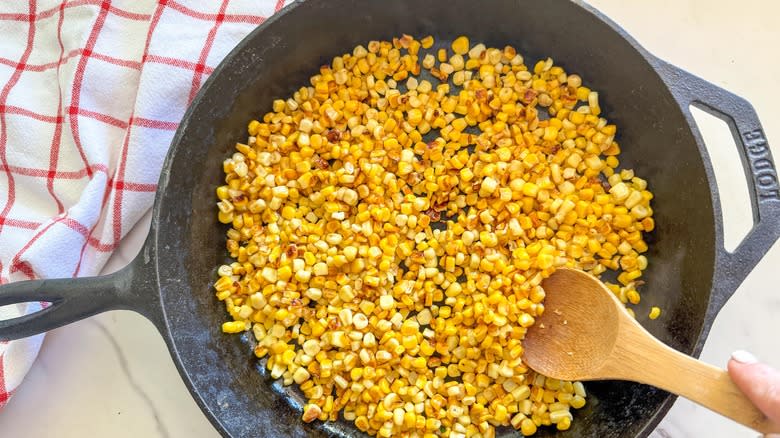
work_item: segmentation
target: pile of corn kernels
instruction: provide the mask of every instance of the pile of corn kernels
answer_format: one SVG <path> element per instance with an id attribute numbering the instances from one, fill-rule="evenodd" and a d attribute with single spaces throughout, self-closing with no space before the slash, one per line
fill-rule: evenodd
<path id="1" fill-rule="evenodd" d="M 529 69 L 513 47 L 489 48 L 459 36 L 449 47 L 434 49 L 431 36 L 418 40 L 406 35 L 391 41 L 373 41 L 335 59 L 288 99 L 273 102 L 273 110 L 248 125 L 249 139 L 223 164 L 226 184 L 217 188 L 219 221 L 229 225 L 226 248 L 235 262 L 219 267 L 215 290 L 233 319 L 222 326 L 225 333 L 254 332 L 257 358 L 266 358 L 271 377 L 299 385 L 307 401 L 303 409 L 303 421 L 347 419 L 372 436 L 493 437 L 497 426 L 510 426 L 529 436 L 544 424 L 567 430 L 573 419 L 571 411 L 586 404 L 582 383 L 556 380 L 532 373 L 523 363 L 523 336 L 544 309 L 541 281 L 560 266 L 576 267 L 597 275 L 614 269 L 619 283 L 609 285 L 624 303 L 638 304 L 640 278 L 646 266 L 644 233 L 654 228 L 646 182 L 629 170 L 618 170 L 616 127 L 600 116 L 598 93 L 583 86 L 581 78 L 544 59 Z"/>

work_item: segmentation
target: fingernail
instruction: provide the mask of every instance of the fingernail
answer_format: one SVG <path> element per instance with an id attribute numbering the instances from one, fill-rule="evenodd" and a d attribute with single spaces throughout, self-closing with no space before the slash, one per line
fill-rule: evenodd
<path id="1" fill-rule="evenodd" d="M 732 353 L 731 358 L 737 362 L 744 364 L 753 364 L 758 362 L 758 359 L 752 354 L 744 350 L 737 350 Z"/>

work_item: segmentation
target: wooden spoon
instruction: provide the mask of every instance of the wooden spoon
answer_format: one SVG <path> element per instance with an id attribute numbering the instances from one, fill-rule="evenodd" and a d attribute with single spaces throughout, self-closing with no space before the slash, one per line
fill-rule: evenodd
<path id="1" fill-rule="evenodd" d="M 627 380 L 651 385 L 684 397 L 757 431 L 764 433 L 780 432 L 780 426 L 772 422 L 751 403 L 732 381 L 725 371 L 687 356 L 663 344 L 644 329 L 627 313 L 622 303 L 597 278 L 578 270 L 560 268 L 542 283 L 546 293 L 544 313 L 529 330 L 524 341 L 524 361 L 532 369 L 546 376 L 564 380 Z"/>

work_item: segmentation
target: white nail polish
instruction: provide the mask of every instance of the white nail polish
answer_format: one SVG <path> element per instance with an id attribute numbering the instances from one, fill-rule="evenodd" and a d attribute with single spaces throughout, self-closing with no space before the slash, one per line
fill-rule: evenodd
<path id="1" fill-rule="evenodd" d="M 737 350 L 732 353 L 731 358 L 737 362 L 745 364 L 753 364 L 758 362 L 758 359 L 752 354 L 744 350 Z"/>

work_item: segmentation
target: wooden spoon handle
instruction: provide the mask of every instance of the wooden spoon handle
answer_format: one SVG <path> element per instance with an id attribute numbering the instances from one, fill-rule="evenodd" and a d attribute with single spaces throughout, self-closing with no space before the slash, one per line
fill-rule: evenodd
<path id="1" fill-rule="evenodd" d="M 757 409 L 733 382 L 726 371 L 697 360 L 679 352 L 653 339 L 654 342 L 645 344 L 642 352 L 629 352 L 630 348 L 613 352 L 619 355 L 629 354 L 642 363 L 631 376 L 623 376 L 627 379 L 652 385 L 684 397 L 752 429 L 765 434 L 780 432 L 780 425 L 773 422 Z"/>

